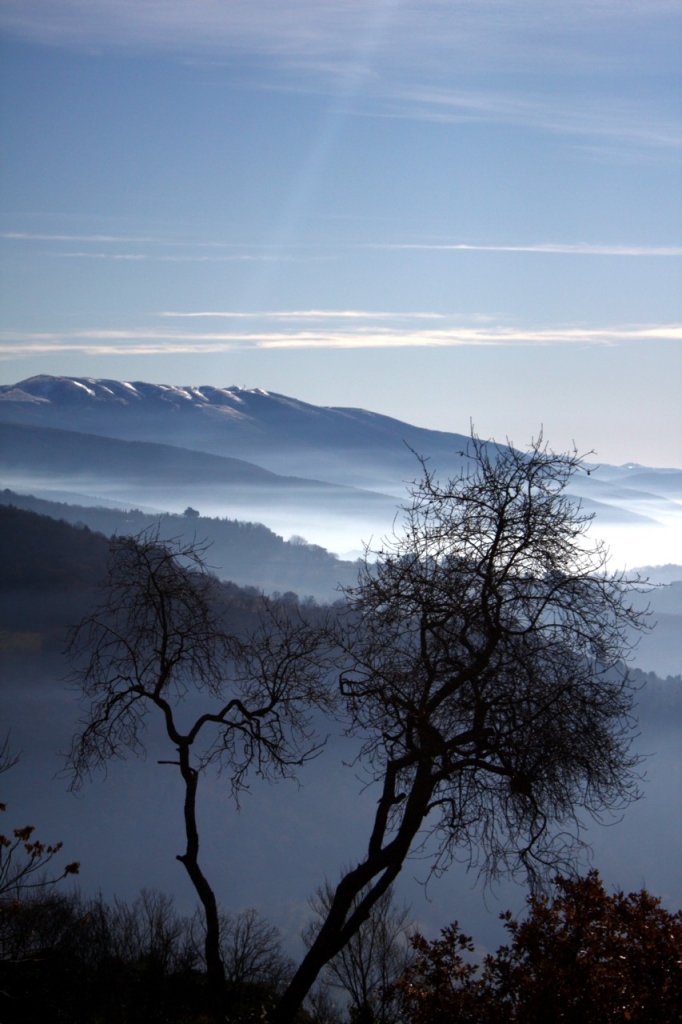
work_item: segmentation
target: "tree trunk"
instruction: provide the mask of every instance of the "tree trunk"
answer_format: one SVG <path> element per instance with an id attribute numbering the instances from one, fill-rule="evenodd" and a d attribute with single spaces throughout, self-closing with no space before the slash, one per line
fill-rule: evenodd
<path id="1" fill-rule="evenodd" d="M 394 790 L 393 777 L 386 779 L 383 798 L 379 802 L 368 855 L 356 868 L 346 873 L 336 888 L 330 908 L 319 932 L 275 1009 L 272 1018 L 273 1024 L 291 1024 L 322 969 L 346 944 L 368 918 L 375 903 L 386 892 L 400 872 L 411 845 L 427 813 L 434 784 L 428 761 L 419 766 L 406 802 L 404 815 L 396 834 L 390 842 L 383 846 L 388 823 L 385 811 Z M 365 895 L 357 901 L 364 889 Z"/>
<path id="2" fill-rule="evenodd" d="M 225 973 L 220 951 L 220 927 L 217 903 L 214 893 L 198 864 L 199 839 L 196 821 L 196 794 L 198 782 L 198 773 L 189 765 L 189 749 L 184 747 L 179 748 L 180 766 L 186 789 L 184 807 L 184 815 L 187 845 L 186 853 L 176 857 L 183 864 L 198 895 L 203 907 L 206 927 L 206 934 L 204 947 L 211 1012 L 216 1020 L 223 1019 L 225 996 Z"/>

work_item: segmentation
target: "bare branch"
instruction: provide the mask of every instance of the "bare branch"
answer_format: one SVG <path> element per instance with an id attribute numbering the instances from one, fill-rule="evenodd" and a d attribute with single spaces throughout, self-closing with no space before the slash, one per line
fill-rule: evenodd
<path id="1" fill-rule="evenodd" d="M 326 917 L 280 1005 L 277 1021 L 289 1023 L 318 973 L 366 923 L 412 850 L 428 850 L 434 872 L 444 870 L 453 858 L 466 858 L 486 876 L 522 871 L 534 883 L 551 869 L 571 870 L 582 836 L 581 809 L 594 816 L 621 809 L 637 795 L 636 759 L 631 753 L 633 694 L 626 667 L 631 630 L 646 626 L 629 597 L 641 582 L 608 572 L 606 549 L 586 538 L 591 518 L 566 496 L 566 486 L 582 465 L 578 453 L 553 454 L 539 438 L 526 453 L 482 441 L 473 433 L 461 475 L 442 484 L 421 458 L 423 478 L 414 484 L 401 527 L 366 563 L 357 586 L 346 591 L 348 611 L 331 626 L 332 644 L 339 653 L 339 680 L 353 730 L 364 740 L 360 759 L 381 792 L 365 857 L 342 877 L 329 899 Z"/>
<path id="2" fill-rule="evenodd" d="M 100 606 L 74 629 L 70 642 L 73 678 L 87 707 L 67 760 L 74 789 L 93 771 L 105 770 L 109 761 L 132 753 L 144 757 L 147 715 L 159 714 L 176 757 L 161 763 L 177 765 L 185 786 L 184 815 L 187 850 L 176 858 L 184 865 L 202 903 L 206 920 L 205 957 L 217 1015 L 223 995 L 225 976 L 220 951 L 220 924 L 216 898 L 199 865 L 199 835 L 196 817 L 197 789 L 202 772 L 211 766 L 227 773 L 236 798 L 251 770 L 268 780 L 288 776 L 319 752 L 323 740 L 318 739 L 311 714 L 314 708 L 330 709 L 333 702 L 324 671 L 320 646 L 324 633 L 273 604 L 248 596 L 249 607 L 240 609 L 228 600 L 226 588 L 207 571 L 201 545 L 160 542 L 158 529 L 137 536 L 112 539 L 108 575 Z M 193 720 L 187 721 L 187 695 L 203 697 L 204 710 Z"/>

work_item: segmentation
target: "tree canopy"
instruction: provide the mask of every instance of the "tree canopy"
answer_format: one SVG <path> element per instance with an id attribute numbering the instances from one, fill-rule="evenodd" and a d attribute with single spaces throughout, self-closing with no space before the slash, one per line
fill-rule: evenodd
<path id="1" fill-rule="evenodd" d="M 661 901 L 647 892 L 607 894 L 597 872 L 593 871 L 579 879 L 556 878 L 554 896 L 530 895 L 527 918 L 520 923 L 507 912 L 502 916 L 512 941 L 485 959 L 481 974 L 468 956 L 475 950 L 470 939 L 462 934 L 456 923 L 442 931 L 440 939 L 429 942 L 419 935 L 413 941 L 417 957 L 399 984 L 401 1009 L 407 1024 L 545 1024 L 548 1020 L 574 1024 L 677 1024 L 682 1006 L 682 911 L 673 914 L 661 906 Z"/>
<path id="2" fill-rule="evenodd" d="M 343 948 L 396 878 L 411 850 L 429 852 L 436 872 L 462 856 L 489 876 L 522 871 L 534 882 L 551 869 L 572 864 L 581 838 L 581 811 L 595 815 L 624 807 L 636 794 L 636 760 L 630 752 L 633 698 L 624 662 L 631 628 L 643 625 L 628 596 L 634 584 L 620 574 L 608 574 L 605 548 L 585 537 L 591 520 L 565 493 L 571 477 L 582 469 L 577 454 L 554 454 L 539 441 L 526 452 L 484 443 L 473 435 L 462 475 L 441 485 L 424 463 L 424 478 L 415 485 L 399 532 L 364 567 L 358 586 L 347 591 L 348 611 L 332 625 L 330 641 L 338 653 L 340 687 L 353 732 L 363 740 L 359 761 L 378 790 L 376 811 L 365 854 L 341 879 L 330 898 L 327 916 L 280 1005 L 280 1021 L 288 1021 L 323 965 Z"/>

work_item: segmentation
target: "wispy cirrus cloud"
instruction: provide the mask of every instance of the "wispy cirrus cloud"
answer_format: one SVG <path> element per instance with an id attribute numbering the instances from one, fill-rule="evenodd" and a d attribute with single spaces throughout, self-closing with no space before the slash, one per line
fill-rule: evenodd
<path id="1" fill-rule="evenodd" d="M 201 239 L 183 239 L 144 235 L 140 236 L 117 235 L 103 234 L 51 233 L 8 231 L 0 232 L 0 238 L 10 241 L 80 243 L 109 244 L 113 245 L 124 244 L 151 244 L 161 247 L 236 249 L 243 249 L 248 247 L 244 243 L 226 242 L 221 240 Z"/>
<path id="2" fill-rule="evenodd" d="M 372 326 L 371 322 L 350 329 L 324 322 L 328 316 L 313 310 L 274 316 L 304 319 L 307 313 L 321 321 L 317 328 L 247 331 L 197 331 L 165 330 L 160 328 L 96 329 L 67 332 L 1 332 L 0 337 L 0 358 L 70 352 L 78 352 L 90 355 L 132 355 L 207 354 L 241 350 L 334 349 L 385 349 L 416 348 L 585 345 L 611 346 L 628 343 L 643 343 L 660 340 L 682 341 L 682 324 L 659 324 L 598 327 L 520 328 L 504 326 Z M 328 315 L 330 321 L 347 315 L 353 318 L 363 314 L 337 311 Z M 365 320 L 372 321 L 372 315 L 365 313 Z M 401 314 L 392 314 L 397 321 Z M 431 315 L 420 315 L 427 320 Z"/>
<path id="3" fill-rule="evenodd" d="M 386 97 L 387 107 L 381 114 L 452 124 L 479 123 L 506 125 L 566 136 L 574 140 L 595 140 L 615 146 L 626 145 L 676 152 L 682 147 L 682 124 L 677 110 L 666 113 L 643 102 L 595 92 L 587 99 L 568 90 L 549 96 L 539 94 L 527 86 L 522 90 L 506 90 L 454 88 L 441 84 L 429 84 L 395 89 L 392 96 Z"/>
<path id="4" fill-rule="evenodd" d="M 211 240 L 194 240 L 172 239 L 150 236 L 125 236 L 101 234 L 79 234 L 24 232 L 0 232 L 0 239 L 10 242 L 44 245 L 44 251 L 57 258 L 105 261 L 139 261 L 168 263 L 293 262 L 322 257 L 272 251 L 264 251 L 262 246 Z M 51 243 L 89 244 L 110 247 L 105 249 L 92 249 L 56 250 Z M 123 252 L 116 250 L 120 245 L 145 245 L 146 249 L 133 252 Z"/>
<path id="5" fill-rule="evenodd" d="M 144 260 L 166 262 L 287 262 L 322 258 L 319 245 L 284 247 L 287 251 L 266 251 L 262 246 L 216 240 L 185 240 L 146 236 L 120 236 L 100 234 L 83 235 L 18 232 L 0 232 L 0 238 L 10 241 L 33 243 L 88 243 L 111 246 L 107 249 L 89 249 L 64 251 L 48 248 L 52 254 L 61 258 L 104 260 Z M 418 251 L 514 253 L 531 253 L 551 255 L 651 257 L 682 257 L 682 245 L 653 245 L 579 242 L 523 242 L 503 244 L 455 241 L 449 242 L 406 241 L 398 243 L 362 243 L 357 246 L 347 242 L 335 247 L 333 242 L 326 243 L 323 247 L 347 250 L 356 248 L 392 251 Z M 130 243 L 152 244 L 153 250 L 130 252 L 115 251 L 117 246 Z M 231 312 L 222 314 L 226 316 L 243 315 Z M 188 313 L 183 315 L 209 315 Z"/>
<path id="6" fill-rule="evenodd" d="M 267 254 L 193 255 L 136 253 L 89 252 L 58 252 L 54 254 L 60 258 L 123 261 L 140 261 L 170 263 L 199 263 L 262 262 L 300 262 L 300 258 L 292 256 Z"/>
<path id="7" fill-rule="evenodd" d="M 0 233 L 0 238 L 17 241 L 47 241 L 68 242 L 109 243 L 116 244 L 145 243 L 158 242 L 158 239 L 147 236 L 116 236 L 104 234 L 86 234 L 44 233 L 7 231 Z"/>
<path id="8" fill-rule="evenodd" d="M 576 137 L 600 137 L 631 146 L 665 149 L 680 146 L 679 116 L 674 101 L 669 102 L 669 116 L 662 110 L 660 89 L 654 100 L 645 100 L 641 85 L 648 77 L 679 74 L 680 18 L 677 0 L 571 0 L 571 4 L 547 0 L 364 0 L 283 0 L 277 4 L 263 0 L 92 0 L 4 0 L 0 6 L 0 26 L 5 32 L 51 45 L 168 52 L 190 63 L 224 64 L 257 87 L 322 92 L 350 104 L 356 112 L 413 117 L 436 121 L 477 121 L 526 126 Z M 640 88 L 619 98 L 607 80 L 637 79 Z M 498 88 L 480 89 L 482 75 L 504 80 Z M 586 78 L 594 80 L 586 103 L 583 88 Z"/>
<path id="9" fill-rule="evenodd" d="M 350 310 L 289 310 L 258 312 L 230 311 L 163 311 L 158 314 L 166 318 L 209 318 L 282 320 L 332 320 L 345 319 L 371 321 L 380 320 L 442 320 L 446 318 L 444 314 L 429 312 L 397 312 Z"/>
<path id="10" fill-rule="evenodd" d="M 213 60 L 236 51 L 278 57 L 285 64 L 304 64 L 318 71 L 332 68 L 358 46 L 370 26 L 382 31 L 378 46 L 383 63 L 422 61 L 426 55 L 465 59 L 467 67 L 475 66 L 486 55 L 504 66 L 531 52 L 554 62 L 571 50 L 578 51 L 577 40 L 593 41 L 574 56 L 584 64 L 599 49 L 602 63 L 609 56 L 593 43 L 595 35 L 617 36 L 627 29 L 650 33 L 675 23 L 679 8 L 674 0 L 572 0 L 571 4 L 558 4 L 553 0 L 459 0 L 457 4 L 434 0 L 331 0 L 283 0 L 277 4 L 263 0 L 192 0 L 91 0 L 4 0 L 0 8 L 0 23 L 7 31 L 55 45 L 121 46 L 209 55 Z"/>
<path id="11" fill-rule="evenodd" d="M 419 250 L 451 252 L 535 253 L 542 254 L 604 256 L 657 257 L 682 257 L 682 246 L 613 245 L 596 243 L 548 243 L 505 245 L 495 245 L 460 243 L 378 243 L 370 247 L 385 250 Z"/>

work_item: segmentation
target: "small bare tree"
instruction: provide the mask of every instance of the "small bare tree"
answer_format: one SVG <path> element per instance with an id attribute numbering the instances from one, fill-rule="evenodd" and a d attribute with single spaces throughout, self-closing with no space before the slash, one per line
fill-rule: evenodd
<path id="1" fill-rule="evenodd" d="M 332 625 L 330 641 L 340 653 L 340 684 L 353 730 L 363 741 L 361 762 L 379 790 L 367 851 L 330 894 L 327 914 L 278 1007 L 274 1020 L 289 1024 L 322 968 L 346 948 L 396 879 L 410 851 L 423 846 L 432 853 L 434 870 L 443 870 L 452 858 L 463 855 L 489 876 L 522 870 L 534 878 L 553 867 L 571 868 L 581 835 L 580 810 L 593 814 L 622 807 L 636 795 L 635 759 L 629 752 L 633 695 L 624 665 L 630 629 L 643 626 L 628 597 L 633 584 L 620 574 L 609 575 L 605 549 L 586 540 L 590 518 L 564 494 L 572 475 L 582 470 L 578 454 L 554 454 L 538 441 L 526 453 L 471 438 L 466 467 L 458 478 L 441 485 L 427 469 L 404 510 L 404 529 L 377 554 L 377 565 L 367 564 L 357 587 L 347 591 L 349 611 Z"/>
<path id="2" fill-rule="evenodd" d="M 67 759 L 76 788 L 94 769 L 104 769 L 108 761 L 132 753 L 144 754 L 146 718 L 152 712 L 159 713 L 176 757 L 159 763 L 177 766 L 183 779 L 186 850 L 177 857 L 185 868 L 201 902 L 206 921 L 205 958 L 214 1007 L 220 1005 L 224 992 L 225 974 L 220 951 L 220 920 L 215 894 L 200 866 L 196 803 L 200 777 L 211 765 L 227 772 L 236 798 L 250 769 L 271 780 L 289 775 L 321 749 L 310 718 L 313 707 L 329 705 L 330 696 L 319 668 L 319 636 L 304 621 L 263 600 L 260 604 L 260 622 L 254 630 L 229 631 L 230 611 L 224 587 L 206 569 L 203 549 L 195 544 L 161 543 L 156 529 L 137 537 L 113 538 L 103 603 L 74 630 L 70 644 L 75 680 L 88 707 Z M 205 701 L 201 714 L 191 714 L 198 695 Z"/>
<path id="3" fill-rule="evenodd" d="M 233 915 L 227 915 L 222 932 L 222 949 L 227 979 L 232 986 L 237 987 L 247 984 L 261 984 L 279 990 L 292 973 L 293 964 L 284 956 L 279 929 L 260 916 L 254 908 L 248 908 Z"/>
<path id="4" fill-rule="evenodd" d="M 275 991 L 280 991 L 293 972 L 294 963 L 284 955 L 280 931 L 277 927 L 261 916 L 255 908 L 246 908 L 234 914 L 220 912 L 220 925 L 221 954 L 228 990 L 237 991 L 247 985 L 263 985 Z M 191 939 L 198 963 L 203 961 L 202 948 L 205 930 L 205 918 L 197 912 L 191 922 Z"/>

